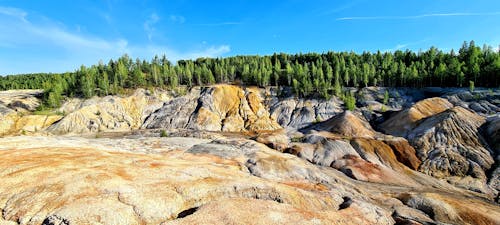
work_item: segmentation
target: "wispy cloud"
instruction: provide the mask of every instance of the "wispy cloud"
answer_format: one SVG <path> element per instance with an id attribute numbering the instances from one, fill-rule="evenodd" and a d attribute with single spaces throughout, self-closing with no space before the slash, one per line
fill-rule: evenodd
<path id="1" fill-rule="evenodd" d="M 201 26 L 223 26 L 240 25 L 244 23 L 240 22 L 233 22 L 229 21 L 229 22 L 212 23 L 208 23 L 194 24 L 192 25 Z"/>
<path id="2" fill-rule="evenodd" d="M 137 57 L 147 59 L 151 58 L 155 55 L 164 55 L 170 60 L 174 62 L 180 59 L 192 59 L 200 57 L 214 57 L 221 56 L 231 51 L 230 45 L 214 45 L 185 50 L 179 50 L 164 44 L 156 44 L 151 42 L 144 44 L 131 43 L 125 38 L 118 38 L 112 39 L 99 37 L 76 31 L 67 29 L 65 25 L 59 22 L 46 19 L 41 22 L 21 9 L 0 7 L 0 53 L 0 75 L 20 73 L 45 72 L 58 72 L 73 71 L 80 65 L 93 65 L 101 59 L 106 60 L 128 54 L 132 57 Z M 153 14 L 148 18 L 153 25 L 161 19 Z"/>
<path id="3" fill-rule="evenodd" d="M 185 21 L 185 17 L 177 15 L 171 15 L 170 14 L 169 19 L 171 22 L 183 24 Z"/>
<path id="4" fill-rule="evenodd" d="M 26 18 L 27 14 L 25 11 L 15 8 L 8 7 L 4 7 L 0 6 L 0 14 L 2 14 L 7 16 L 11 16 L 19 19 L 25 22 L 26 22 Z"/>
<path id="5" fill-rule="evenodd" d="M 202 57 L 216 57 L 221 56 L 231 51 L 230 45 L 210 46 L 205 48 L 199 49 L 194 49 L 187 51 L 179 51 L 164 45 L 148 45 L 146 46 L 132 46 L 129 48 L 132 55 L 145 55 L 150 58 L 156 55 L 160 55 L 158 56 L 164 55 L 173 62 L 183 59 L 194 59 Z"/>
<path id="6" fill-rule="evenodd" d="M 393 52 L 393 51 L 405 49 L 409 47 L 417 45 L 422 44 L 429 41 L 431 39 L 425 38 L 427 39 L 424 39 L 412 42 L 400 43 L 397 44 L 392 48 L 384 50 L 383 52 Z"/>
<path id="7" fill-rule="evenodd" d="M 324 16 L 333 14 L 341 12 L 351 8 L 367 0 L 359 0 L 357 1 L 351 1 L 345 4 L 337 6 L 337 7 L 330 9 L 327 10 L 320 13 L 319 14 L 320 16 Z"/>
<path id="8" fill-rule="evenodd" d="M 337 21 L 356 20 L 398 20 L 417 19 L 435 17 L 457 17 L 478 16 L 496 16 L 500 15 L 500 12 L 492 12 L 474 13 L 460 12 L 456 12 L 454 13 L 438 13 L 424 14 L 408 16 L 369 16 L 347 17 L 341 17 L 336 19 Z"/>
<path id="9" fill-rule="evenodd" d="M 149 40 L 151 41 L 155 30 L 154 24 L 156 24 L 160 19 L 160 18 L 156 13 L 152 13 L 146 21 L 144 22 L 143 26 Z"/>

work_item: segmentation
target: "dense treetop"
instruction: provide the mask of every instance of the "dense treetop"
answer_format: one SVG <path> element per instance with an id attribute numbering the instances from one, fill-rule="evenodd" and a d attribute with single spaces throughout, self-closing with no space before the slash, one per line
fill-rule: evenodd
<path id="1" fill-rule="evenodd" d="M 194 60 L 180 60 L 174 65 L 164 57 L 155 56 L 151 61 L 133 60 L 125 55 L 116 60 L 110 60 L 107 64 L 101 63 L 88 67 L 82 66 L 73 73 L 12 75 L 0 77 L 0 90 L 15 89 L 45 89 L 45 101 L 47 106 L 57 107 L 64 96 L 77 96 L 90 97 L 96 95 L 102 96 L 119 93 L 122 89 L 142 87 L 165 87 L 174 88 L 180 85 L 192 86 L 219 83 L 236 82 L 245 85 L 271 86 L 291 86 L 295 93 L 301 96 L 317 95 L 327 98 L 333 94 L 340 95 L 343 87 L 385 86 L 390 87 L 423 87 L 428 86 L 457 87 L 468 86 L 471 81 L 477 86 L 500 87 L 500 52 L 496 52 L 489 46 L 477 47 L 473 41 L 462 45 L 458 52 L 444 52 L 433 47 L 425 51 L 416 53 L 411 51 L 382 52 L 357 54 L 353 52 L 337 52 L 298 54 L 275 54 L 268 56 L 238 56 L 223 58 L 201 58 Z"/>

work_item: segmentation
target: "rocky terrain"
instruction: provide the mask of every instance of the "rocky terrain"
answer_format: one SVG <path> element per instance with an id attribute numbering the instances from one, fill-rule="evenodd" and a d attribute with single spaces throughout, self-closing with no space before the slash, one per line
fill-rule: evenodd
<path id="1" fill-rule="evenodd" d="M 496 91 L 434 88 L 416 89 L 390 89 L 371 87 L 352 91 L 357 99 L 357 109 L 346 112 L 343 101 L 335 97 L 328 100 L 296 98 L 285 89 L 216 85 L 191 88 L 184 96 L 167 91 L 138 89 L 132 95 L 99 97 L 88 99 L 69 99 L 58 109 L 42 115 L 35 110 L 40 104 L 41 91 L 9 91 L 0 93 L 0 187 L 0 224 L 500 224 L 500 91 Z M 386 90 L 390 98 L 384 101 Z"/>

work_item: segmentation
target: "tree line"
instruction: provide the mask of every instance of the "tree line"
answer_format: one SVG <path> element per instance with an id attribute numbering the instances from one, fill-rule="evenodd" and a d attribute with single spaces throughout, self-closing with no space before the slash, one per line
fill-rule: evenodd
<path id="1" fill-rule="evenodd" d="M 270 86 L 290 86 L 297 95 L 302 97 L 313 96 L 328 98 L 332 95 L 341 96 L 343 87 L 385 86 L 390 87 L 424 87 L 428 86 L 457 87 L 468 86 L 471 81 L 477 86 L 490 87 L 500 87 L 500 52 L 487 45 L 480 47 L 472 41 L 464 42 L 458 51 L 444 52 L 434 47 L 424 51 L 414 52 L 409 50 L 403 51 L 370 53 L 336 52 L 297 54 L 277 53 L 265 56 L 237 56 L 222 58 L 199 58 L 195 60 L 180 60 L 174 65 L 165 57 L 156 56 L 150 61 L 138 59 L 134 60 L 125 55 L 116 60 L 111 60 L 106 64 L 102 62 L 88 67 L 82 66 L 74 72 L 58 74 L 40 74 L 12 75 L 0 77 L 0 90 L 15 89 L 45 89 L 44 99 L 47 106 L 57 107 L 64 96 L 80 96 L 88 98 L 96 95 L 101 96 L 116 94 L 125 89 L 147 87 L 175 88 L 180 85 L 191 87 L 195 85 L 208 85 L 218 83 L 236 83 L 244 85 Z"/>

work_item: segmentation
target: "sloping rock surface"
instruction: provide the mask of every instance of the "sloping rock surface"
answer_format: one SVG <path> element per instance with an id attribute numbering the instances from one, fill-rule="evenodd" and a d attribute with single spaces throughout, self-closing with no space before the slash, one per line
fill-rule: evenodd
<path id="1" fill-rule="evenodd" d="M 88 139 L 76 137 L 8 137 L 0 139 L 0 180 L 0 198 L 0 224 L 226 224 L 283 224 L 392 224 L 401 220 L 433 223 L 474 224 L 499 224 L 500 208 L 477 196 L 445 185 L 435 189 L 430 185 L 409 187 L 402 185 L 375 184 L 352 180 L 332 168 L 316 166 L 293 155 L 280 153 L 254 141 L 238 138 L 221 138 L 214 140 L 187 138 L 154 138 Z M 434 186 L 440 182 L 433 181 Z"/>
<path id="2" fill-rule="evenodd" d="M 417 150 L 417 154 L 422 161 L 419 170 L 427 174 L 440 178 L 445 178 L 454 183 L 480 191 L 487 192 L 483 186 L 487 178 L 485 172 L 495 163 L 488 146 L 478 130 L 485 122 L 485 118 L 458 106 L 433 116 L 425 119 L 408 134 L 408 139 Z"/>
<path id="3" fill-rule="evenodd" d="M 142 127 L 147 128 L 188 128 L 197 130 L 239 132 L 244 131 L 261 131 L 281 129 L 281 126 L 271 118 L 265 106 L 259 89 L 253 88 L 247 88 L 243 89 L 237 86 L 225 85 L 218 85 L 210 87 L 202 88 L 198 95 L 195 91 L 187 95 L 173 100 L 164 104 L 164 106 L 149 116 Z"/>
<path id="4" fill-rule="evenodd" d="M 144 120 L 148 115 L 161 106 L 162 102 L 161 99 L 142 89 L 138 89 L 134 94 L 128 97 L 109 96 L 95 100 L 91 99 L 86 102 L 79 103 L 79 107 L 71 108 L 66 104 L 59 110 L 68 113 L 62 120 L 48 128 L 47 131 L 55 134 L 78 133 L 86 133 L 111 130 L 118 131 L 125 131 L 140 128 Z"/>
<path id="5" fill-rule="evenodd" d="M 395 115 L 390 118 L 380 125 L 381 130 L 389 134 L 397 136 L 401 136 L 405 137 L 409 131 L 413 129 L 417 125 L 417 121 L 428 117 L 444 111 L 453 107 L 453 105 L 445 99 L 436 97 L 437 98 L 429 98 L 418 102 L 409 108 L 399 112 Z"/>
<path id="6" fill-rule="evenodd" d="M 353 113 L 349 111 L 345 111 L 323 122 L 321 122 L 303 130 L 306 132 L 309 130 L 322 130 L 327 131 L 344 136 L 349 137 L 363 137 L 370 138 L 374 137 L 376 133 L 371 127 L 368 122 L 360 118 Z"/>

